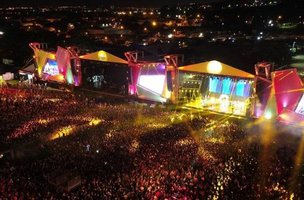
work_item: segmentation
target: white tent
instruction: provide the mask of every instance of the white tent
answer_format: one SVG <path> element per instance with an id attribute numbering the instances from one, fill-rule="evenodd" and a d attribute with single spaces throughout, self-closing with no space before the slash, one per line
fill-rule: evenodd
<path id="1" fill-rule="evenodd" d="M 18 71 L 20 72 L 18 73 L 23 74 L 34 74 L 35 70 L 35 66 L 36 65 L 32 64 L 27 67 Z"/>
<path id="2" fill-rule="evenodd" d="M 34 64 L 32 64 L 28 66 L 27 67 L 20 70 L 19 69 L 19 74 L 24 77 L 25 76 L 27 77 L 25 78 L 27 82 L 28 81 L 30 83 L 34 82 L 33 81 L 34 73 L 36 69 Z"/>

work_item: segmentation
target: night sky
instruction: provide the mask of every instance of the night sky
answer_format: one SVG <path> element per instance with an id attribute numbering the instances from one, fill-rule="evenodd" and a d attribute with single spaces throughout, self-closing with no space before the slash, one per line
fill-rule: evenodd
<path id="1" fill-rule="evenodd" d="M 39 6 L 50 5 L 54 6 L 59 5 L 112 5 L 135 6 L 159 7 L 163 5 L 178 4 L 178 3 L 183 4 L 194 2 L 201 2 L 201 3 L 218 1 L 220 0 L 6 0 L 2 2 L 4 0 L 1 0 L 1 4 L 5 6 L 10 5 L 24 5 Z"/>

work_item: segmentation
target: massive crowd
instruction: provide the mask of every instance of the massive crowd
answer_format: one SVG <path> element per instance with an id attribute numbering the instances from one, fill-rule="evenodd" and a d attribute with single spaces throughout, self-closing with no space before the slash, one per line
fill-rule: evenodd
<path id="1" fill-rule="evenodd" d="M 0 199 L 300 199 L 304 197 L 303 178 L 303 165 L 297 149 L 298 142 L 276 143 L 276 137 L 270 144 L 263 144 L 260 133 L 245 129 L 244 123 L 252 122 L 202 113 L 194 113 L 187 111 L 169 110 L 165 108 L 144 106 L 125 103 L 111 103 L 99 102 L 68 92 L 53 91 L 35 87 L 14 89 L 8 92 L 7 88 L 1 89 L 0 114 L 0 148 L 2 152 L 15 150 L 27 152 L 24 156 L 13 156 L 9 152 L 0 157 Z M 68 172 L 73 171 L 81 177 L 81 185 L 69 192 L 59 190 L 47 181 L 52 174 Z M 66 131 L 60 131 L 67 127 L 71 127 Z M 52 137 L 55 133 L 59 137 Z"/>

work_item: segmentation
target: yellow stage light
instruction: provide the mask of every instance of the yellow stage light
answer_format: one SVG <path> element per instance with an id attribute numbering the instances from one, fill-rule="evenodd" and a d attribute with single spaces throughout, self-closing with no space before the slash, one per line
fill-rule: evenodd
<path id="1" fill-rule="evenodd" d="M 69 135 L 72 134 L 75 129 L 75 126 L 65 126 L 67 127 L 63 127 L 56 131 L 52 134 L 50 136 L 50 140 L 54 140 L 60 138 L 60 137 L 64 137 Z"/>
<path id="2" fill-rule="evenodd" d="M 95 126 L 99 124 L 100 124 L 101 120 L 99 119 L 92 119 L 89 123 L 90 126 Z"/>
<path id="3" fill-rule="evenodd" d="M 47 124 L 49 121 L 50 120 L 44 119 L 39 119 L 38 122 L 40 124 Z"/>
<path id="4" fill-rule="evenodd" d="M 98 58 L 102 61 L 106 61 L 107 59 L 107 55 L 105 51 L 99 51 L 98 54 Z"/>
<path id="5" fill-rule="evenodd" d="M 207 66 L 207 70 L 208 72 L 213 74 L 217 74 L 221 73 L 222 69 L 222 64 L 220 62 L 216 61 L 210 61 Z"/>
<path id="6" fill-rule="evenodd" d="M 272 113 L 269 111 L 267 111 L 264 116 L 266 118 L 264 119 L 270 120 L 272 117 Z"/>

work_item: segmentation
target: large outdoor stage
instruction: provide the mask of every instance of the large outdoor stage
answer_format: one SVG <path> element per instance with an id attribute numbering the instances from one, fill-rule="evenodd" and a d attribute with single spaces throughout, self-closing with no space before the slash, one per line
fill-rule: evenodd
<path id="1" fill-rule="evenodd" d="M 248 73 L 216 61 L 211 61 L 192 65 L 184 66 L 179 68 L 179 101 L 188 106 L 229 114 L 245 116 L 250 116 L 253 110 L 252 102 L 254 97 L 254 75 Z"/>
<path id="2" fill-rule="evenodd" d="M 30 46 L 34 51 L 35 71 L 34 75 L 36 79 L 48 82 L 53 82 L 100 91 L 133 97 L 161 103 L 168 103 L 233 115 L 238 116 L 258 117 L 263 117 L 267 119 L 274 119 L 291 123 L 304 121 L 304 110 L 303 83 L 295 69 L 270 72 L 270 64 L 264 63 L 256 64 L 256 74 L 254 75 L 223 63 L 214 60 L 195 64 L 183 65 L 183 56 L 177 55 L 169 55 L 165 56 L 163 62 L 146 61 L 144 58 L 139 56 L 139 52 L 125 52 L 125 60 L 102 50 L 82 55 L 81 56 L 77 48 L 67 48 L 57 47 L 57 51 L 48 51 L 43 48 L 43 44 L 35 43 L 31 43 Z M 264 74 L 259 73 L 260 69 L 266 70 Z"/>

